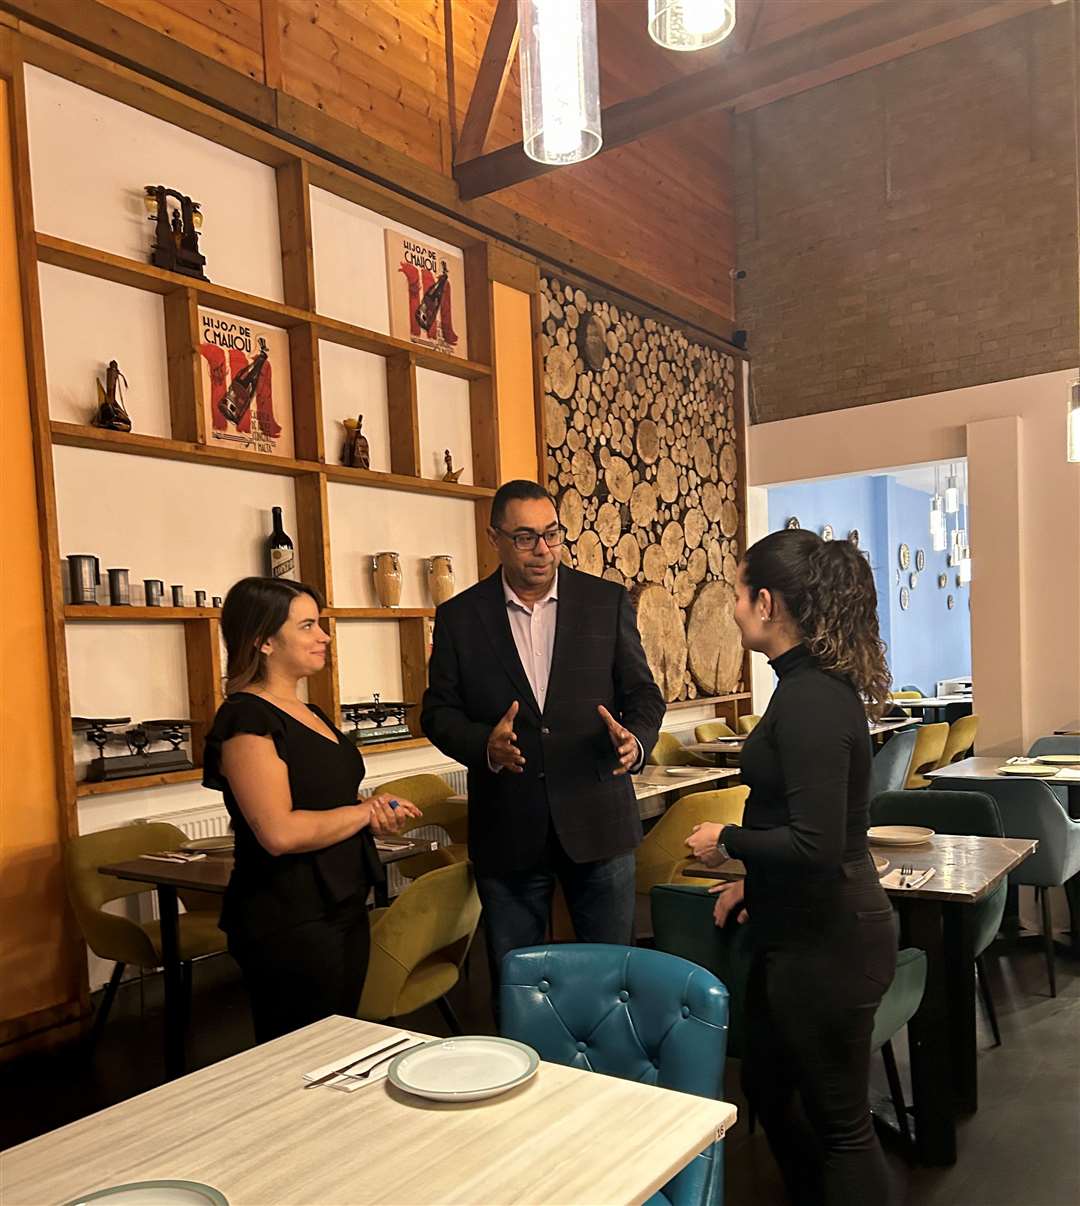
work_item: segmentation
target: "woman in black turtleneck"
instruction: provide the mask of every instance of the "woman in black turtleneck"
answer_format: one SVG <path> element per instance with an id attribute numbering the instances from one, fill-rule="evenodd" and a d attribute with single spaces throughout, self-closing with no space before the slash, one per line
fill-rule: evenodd
<path id="1" fill-rule="evenodd" d="M 888 1172 L 872 1126 L 868 1097 L 870 1046 L 875 1011 L 894 974 L 897 943 L 892 913 L 866 845 L 871 747 L 866 714 L 881 712 L 891 681 L 879 637 L 873 574 L 864 556 L 847 541 L 825 542 L 811 532 L 784 529 L 751 546 L 740 565 L 735 616 L 745 648 L 765 653 L 780 680 L 766 712 L 744 745 L 741 767 L 750 790 L 742 825 L 702 824 L 687 842 L 695 855 L 713 862 L 732 857 L 745 861 L 746 880 L 717 886 L 716 925 L 750 920 L 754 952 L 746 1009 L 749 1035 L 744 1068 L 745 1089 L 762 1122 L 793 1203 L 882 1206 L 891 1199 Z"/>

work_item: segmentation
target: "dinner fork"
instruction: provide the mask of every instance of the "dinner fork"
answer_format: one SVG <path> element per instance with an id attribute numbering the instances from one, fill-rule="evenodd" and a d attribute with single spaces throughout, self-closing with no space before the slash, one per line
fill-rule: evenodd
<path id="1" fill-rule="evenodd" d="M 914 878 L 915 870 L 913 866 L 903 864 L 900 868 L 900 888 L 905 888 L 909 885 L 909 881 Z"/>

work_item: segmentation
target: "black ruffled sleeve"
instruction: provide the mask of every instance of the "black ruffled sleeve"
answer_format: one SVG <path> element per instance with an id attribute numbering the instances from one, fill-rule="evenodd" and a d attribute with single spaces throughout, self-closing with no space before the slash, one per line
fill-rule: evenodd
<path id="1" fill-rule="evenodd" d="M 229 787 L 221 771 L 221 752 L 223 743 L 233 736 L 244 733 L 272 737 L 279 759 L 288 763 L 286 731 L 283 718 L 273 707 L 258 697 L 247 693 L 241 693 L 228 698 L 219 708 L 205 742 L 202 786 L 224 792 Z"/>

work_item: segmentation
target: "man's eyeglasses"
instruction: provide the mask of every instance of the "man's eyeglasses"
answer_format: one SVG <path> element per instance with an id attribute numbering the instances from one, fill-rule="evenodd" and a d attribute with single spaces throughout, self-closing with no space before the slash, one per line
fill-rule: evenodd
<path id="1" fill-rule="evenodd" d="M 524 531 L 508 532 L 501 528 L 495 529 L 512 541 L 516 549 L 520 551 L 534 551 L 542 538 L 548 548 L 556 548 L 563 544 L 565 536 L 565 529 L 555 526 L 541 533 L 533 531 Z"/>

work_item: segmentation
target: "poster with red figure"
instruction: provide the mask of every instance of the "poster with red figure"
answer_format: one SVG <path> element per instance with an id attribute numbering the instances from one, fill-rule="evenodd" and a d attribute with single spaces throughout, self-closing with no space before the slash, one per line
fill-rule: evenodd
<path id="1" fill-rule="evenodd" d="M 467 342 L 463 259 L 460 255 L 388 228 L 385 232 L 390 330 L 391 336 L 467 359 Z"/>
<path id="2" fill-rule="evenodd" d="M 292 457 L 294 452 L 288 335 L 286 331 L 199 307 L 199 346 L 202 368 L 206 443 L 276 456 Z"/>

